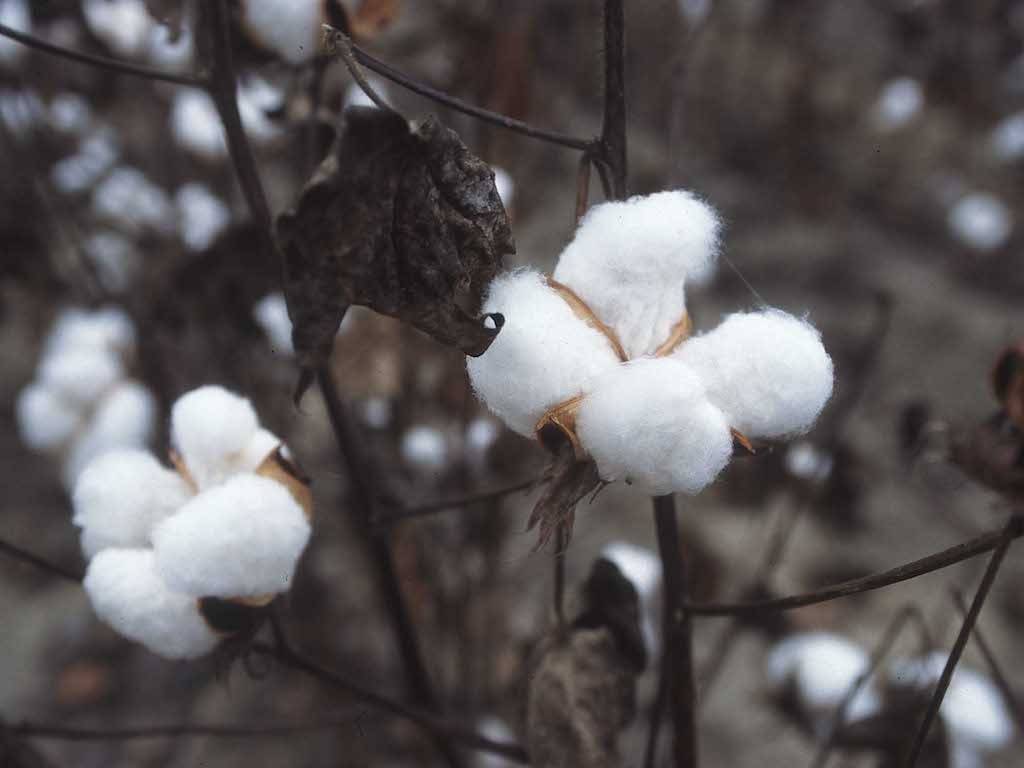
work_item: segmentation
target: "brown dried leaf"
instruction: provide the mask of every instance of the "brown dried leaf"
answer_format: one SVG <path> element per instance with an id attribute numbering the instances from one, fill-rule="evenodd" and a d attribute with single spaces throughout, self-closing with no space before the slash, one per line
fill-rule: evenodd
<path id="1" fill-rule="evenodd" d="M 564 525 L 566 530 L 566 545 L 571 538 L 576 505 L 586 496 L 603 486 L 596 465 L 592 460 L 578 460 L 571 444 L 567 440 L 553 455 L 551 462 L 545 472 L 546 483 L 542 494 L 535 505 L 528 522 L 527 531 L 539 526 L 539 533 L 535 551 L 544 548 L 560 525 Z"/>
<path id="2" fill-rule="evenodd" d="M 478 314 L 485 287 L 501 268 L 504 255 L 515 252 L 508 220 L 494 184 L 491 168 L 468 150 L 456 134 L 431 117 L 414 128 L 395 112 L 368 108 L 348 109 L 345 127 L 335 147 L 307 185 L 295 209 L 279 217 L 278 231 L 285 258 L 285 292 L 293 325 L 293 341 L 300 364 L 309 371 L 327 360 L 335 334 L 349 304 L 359 304 L 406 321 L 440 341 L 473 356 L 484 353 L 497 334 L 503 319 L 498 315 L 488 324 Z"/>
<path id="3" fill-rule="evenodd" d="M 1024 340 L 1006 349 L 1000 357 L 993 372 L 993 387 L 997 397 L 1004 407 L 1010 419 L 1019 429 L 1024 430 Z"/>

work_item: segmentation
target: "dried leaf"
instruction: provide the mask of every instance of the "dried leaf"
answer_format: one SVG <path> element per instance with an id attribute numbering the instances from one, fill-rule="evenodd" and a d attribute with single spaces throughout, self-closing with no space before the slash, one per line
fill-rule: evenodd
<path id="1" fill-rule="evenodd" d="M 951 439 L 950 454 L 951 460 L 976 481 L 1013 498 L 1024 498 L 1024 434 L 1010 419 L 1006 411 L 1000 411 L 990 419 L 972 428 L 955 432 Z"/>
<path id="2" fill-rule="evenodd" d="M 571 443 L 567 441 L 553 454 L 551 462 L 545 472 L 546 483 L 542 494 L 535 505 L 527 525 L 527 531 L 539 526 L 539 534 L 535 550 L 544 548 L 560 525 L 564 525 L 566 530 L 566 545 L 571 537 L 576 505 L 588 494 L 601 488 L 603 483 L 598 473 L 596 463 L 589 459 L 581 461 L 577 459 Z"/>
<path id="3" fill-rule="evenodd" d="M 1006 349 L 1000 357 L 993 372 L 993 387 L 997 397 L 1004 407 L 1010 419 L 1019 429 L 1024 430 L 1024 340 Z"/>
<path id="4" fill-rule="evenodd" d="M 488 165 L 470 153 L 456 134 L 431 117 L 414 128 L 395 112 L 370 108 L 348 109 L 344 131 L 330 154 L 307 185 L 295 209 L 278 219 L 278 231 L 285 258 L 285 292 L 293 325 L 293 341 L 300 364 L 308 370 L 322 365 L 329 356 L 334 335 L 349 305 L 360 304 L 409 323 L 440 341 L 471 355 L 482 355 L 497 334 L 504 319 L 497 315 L 487 321 L 478 314 L 485 287 L 501 268 L 504 255 L 514 252 L 510 228 Z"/>
<path id="5" fill-rule="evenodd" d="M 351 15 L 350 24 L 352 35 L 356 38 L 362 40 L 369 40 L 375 37 L 388 26 L 394 22 L 401 10 L 400 0 L 362 0 L 357 10 Z"/>

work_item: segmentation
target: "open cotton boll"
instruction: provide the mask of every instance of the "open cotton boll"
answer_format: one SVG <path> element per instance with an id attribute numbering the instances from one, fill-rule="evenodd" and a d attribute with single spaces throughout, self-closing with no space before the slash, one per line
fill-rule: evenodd
<path id="1" fill-rule="evenodd" d="M 58 314 L 44 344 L 43 354 L 44 358 L 76 352 L 96 352 L 122 355 L 133 347 L 136 339 L 134 325 L 129 315 L 119 308 L 111 307 L 90 311 L 70 306 Z"/>
<path id="2" fill-rule="evenodd" d="M 155 529 L 153 537 L 159 572 L 170 587 L 195 595 L 228 598 L 275 594 L 289 590 L 297 562 L 309 539 L 310 526 L 299 504 L 283 485 L 264 477 L 244 474 L 233 477 L 224 484 L 202 492 Z"/>
<path id="3" fill-rule="evenodd" d="M 697 375 L 685 365 L 670 358 L 642 358 L 613 368 L 598 379 L 576 413 L 576 432 L 583 447 L 597 465 L 601 478 L 609 482 L 627 480 L 649 495 L 661 495 L 674 492 L 697 493 L 710 483 L 727 464 L 732 454 L 732 437 L 724 415 L 709 402 L 703 385 Z"/>
<path id="4" fill-rule="evenodd" d="M 144 0 L 83 0 L 82 9 L 86 23 L 92 33 L 117 54 L 127 57 L 136 57 L 144 54 L 155 22 L 148 12 Z"/>
<path id="5" fill-rule="evenodd" d="M 542 275 L 532 270 L 522 270 L 499 276 L 491 285 L 483 309 L 484 313 L 501 313 L 505 319 L 504 327 L 482 356 L 466 358 L 469 377 L 477 394 L 497 416 L 516 432 L 532 437 L 537 423 L 550 407 L 586 391 L 589 382 L 598 374 L 619 364 L 618 357 L 605 337 L 578 318 L 568 304 L 545 281 Z"/>
<path id="6" fill-rule="evenodd" d="M 270 454 L 282 446 L 282 441 L 274 434 L 268 430 L 260 428 L 250 438 L 233 463 L 232 470 L 237 473 L 252 472 L 256 470 Z"/>
<path id="7" fill-rule="evenodd" d="M 256 321 L 264 331 L 272 349 L 276 352 L 291 355 L 294 351 L 292 336 L 292 325 L 283 293 L 277 292 L 263 297 L 255 306 L 253 312 Z"/>
<path id="8" fill-rule="evenodd" d="M 150 229 L 166 234 L 172 232 L 175 226 L 172 204 L 166 192 L 152 182 L 138 169 L 126 166 L 114 169 L 99 185 L 94 191 L 92 199 L 92 210 L 98 216 L 116 223 L 132 232 Z"/>
<path id="9" fill-rule="evenodd" d="M 199 88 L 179 88 L 175 93 L 170 116 L 172 134 L 179 145 L 188 151 L 208 160 L 218 160 L 227 155 L 227 146 L 222 123 L 212 99 L 207 92 Z"/>
<path id="10" fill-rule="evenodd" d="M 83 141 L 76 153 L 58 161 L 51 170 L 51 179 L 59 191 L 71 194 L 79 193 L 91 188 L 107 173 L 117 160 L 120 152 L 114 132 L 107 130 L 101 130 Z"/>
<path id="11" fill-rule="evenodd" d="M 809 323 L 778 310 L 767 310 L 755 313 L 737 313 L 729 316 L 714 330 L 688 340 L 673 352 L 671 356 L 691 366 L 706 385 L 709 399 L 724 412 L 730 426 L 749 437 L 777 437 L 804 432 L 811 426 L 831 395 L 833 386 L 833 365 L 821 342 L 820 333 Z"/>
<path id="12" fill-rule="evenodd" d="M 110 451 L 123 448 L 140 448 L 146 445 L 152 436 L 156 420 L 157 406 L 154 397 L 146 387 L 136 381 L 125 381 L 118 384 L 100 401 L 90 419 L 74 440 L 65 459 L 64 476 L 66 487 L 72 488 L 80 474 L 92 460 Z"/>
<path id="13" fill-rule="evenodd" d="M 29 35 L 32 31 L 32 22 L 30 10 L 27 0 L 0 0 L 0 24 Z M 10 66 L 15 64 L 27 53 L 28 48 L 19 42 L 9 38 L 0 38 L 0 63 Z"/>
<path id="14" fill-rule="evenodd" d="M 59 354 L 48 356 L 41 361 L 38 371 L 38 381 L 54 393 L 77 405 L 85 406 L 97 400 L 123 376 L 123 366 L 118 356 L 112 352 L 95 348 L 82 347 Z"/>
<path id="15" fill-rule="evenodd" d="M 953 735 L 955 742 L 961 742 L 971 749 L 993 751 L 1003 748 L 1012 740 L 1015 728 L 1004 699 L 996 686 L 987 677 L 958 664 L 940 708 L 940 713 Z M 894 661 L 889 668 L 889 677 L 895 684 L 924 688 L 934 685 L 940 677 L 948 657 L 947 653 L 938 651 L 922 658 Z"/>
<path id="16" fill-rule="evenodd" d="M 175 202 L 179 217 L 181 237 L 186 246 L 192 250 L 198 251 L 205 250 L 228 225 L 231 217 L 228 207 L 203 184 L 196 182 L 190 182 L 179 188 L 175 196 Z"/>
<path id="17" fill-rule="evenodd" d="M 96 555 L 89 564 L 83 584 L 97 615 L 119 634 L 142 644 L 158 655 L 172 659 L 186 659 L 198 657 L 211 651 L 220 640 L 200 616 L 196 597 L 169 590 L 157 572 L 154 552 L 148 549 L 107 549 Z"/>
<path id="18" fill-rule="evenodd" d="M 173 404 L 171 419 L 171 440 L 192 477 L 201 489 L 222 481 L 235 470 L 235 463 L 260 428 L 258 419 L 250 401 L 218 386 L 204 386 L 183 395 Z"/>
<path id="19" fill-rule="evenodd" d="M 297 64 L 307 61 L 315 55 L 321 32 L 321 25 L 325 20 L 322 0 L 242 0 L 243 23 L 259 44 L 276 53 L 287 62 Z"/>
<path id="20" fill-rule="evenodd" d="M 948 225 L 955 236 L 965 245 L 977 251 L 985 252 L 1000 248 L 1008 241 L 1014 226 L 1012 213 L 1003 201 L 991 194 L 976 192 L 964 196 L 950 208 L 947 218 Z"/>
<path id="21" fill-rule="evenodd" d="M 127 548 L 148 546 L 154 526 L 177 511 L 193 494 L 180 475 L 163 466 L 148 452 L 137 450 L 113 450 L 88 463 L 75 483 L 72 497 L 74 510 L 73 523 L 82 529 L 82 548 L 87 559 L 94 557 L 99 551 L 111 547 Z"/>
<path id="22" fill-rule="evenodd" d="M 572 241 L 561 254 L 553 277 L 576 292 L 606 325 L 616 332 L 629 358 L 652 354 L 666 341 L 685 310 L 684 286 L 687 280 L 700 280 L 712 269 L 716 255 L 720 223 L 713 209 L 686 191 L 674 190 L 593 206 L 583 219 Z"/>
<path id="23" fill-rule="evenodd" d="M 843 701 L 856 680 L 867 670 L 870 662 L 868 652 L 841 636 L 824 632 L 813 632 L 790 636 L 773 647 L 767 659 L 766 670 L 769 683 L 776 691 L 792 685 L 802 706 L 812 715 L 830 714 Z M 846 711 L 847 721 L 854 721 L 876 713 L 880 706 L 878 694 L 870 682 L 860 689 Z"/>
<path id="24" fill-rule="evenodd" d="M 68 441 L 81 424 L 82 415 L 79 409 L 47 387 L 34 383 L 24 388 L 19 394 L 15 406 L 17 424 L 22 441 L 31 449 L 41 451 L 55 450 Z"/>

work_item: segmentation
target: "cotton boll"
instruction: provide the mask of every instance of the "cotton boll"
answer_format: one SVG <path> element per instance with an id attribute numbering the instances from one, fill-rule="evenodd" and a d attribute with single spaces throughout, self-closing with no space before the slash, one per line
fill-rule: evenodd
<path id="1" fill-rule="evenodd" d="M 618 364 L 618 357 L 605 337 L 578 318 L 570 307 L 545 281 L 538 272 L 521 270 L 498 277 L 492 284 L 483 308 L 484 313 L 501 313 L 505 319 L 504 327 L 483 356 L 466 359 L 469 376 L 477 395 L 513 430 L 526 436 L 532 436 L 537 423 L 550 407 L 586 391 L 589 383 L 596 375 Z"/>
<path id="2" fill-rule="evenodd" d="M 175 195 L 175 202 L 178 212 L 181 237 L 188 248 L 197 251 L 205 250 L 228 225 L 231 217 L 228 207 L 203 184 L 193 181 L 182 186 Z"/>
<path id="3" fill-rule="evenodd" d="M 824 482 L 831 473 L 833 462 L 832 456 L 820 450 L 812 443 L 806 440 L 801 440 L 793 443 L 787 447 L 784 459 L 784 465 L 787 472 L 792 476 L 802 480 L 817 482 Z"/>
<path id="4" fill-rule="evenodd" d="M 151 229 L 164 234 L 171 234 L 175 225 L 172 203 L 165 191 L 153 183 L 138 168 L 120 167 L 111 172 L 94 191 L 92 199 L 92 211 L 98 216 L 118 224 L 131 232 Z"/>
<path id="5" fill-rule="evenodd" d="M 711 332 L 687 340 L 673 353 L 673 357 L 689 365 L 700 377 L 706 386 L 710 400 L 724 412 L 730 426 L 749 437 L 775 437 L 804 432 L 811 426 L 831 395 L 833 386 L 833 365 L 821 342 L 819 332 L 808 323 L 778 310 L 767 310 L 762 312 L 733 314 Z"/>
<path id="6" fill-rule="evenodd" d="M 138 254 L 133 243 L 126 238 L 116 233 L 103 231 L 90 234 L 82 244 L 83 251 L 92 264 L 100 283 L 108 290 L 114 292 L 123 292 L 129 287 L 139 265 Z"/>
<path id="7" fill-rule="evenodd" d="M 0 24 L 30 35 L 32 31 L 32 22 L 30 10 L 27 0 L 0 0 Z M 3 36 L 0 40 L 0 63 L 7 66 L 13 66 L 27 53 L 28 48 L 19 42 Z"/>
<path id="8" fill-rule="evenodd" d="M 79 349 L 48 357 L 41 362 L 38 371 L 38 378 L 41 384 L 55 394 L 74 404 L 84 407 L 99 399 L 101 395 L 113 386 L 123 376 L 123 367 L 118 357 L 111 352 L 84 347 Z"/>
<path id="9" fill-rule="evenodd" d="M 81 423 L 81 411 L 75 406 L 46 387 L 39 384 L 30 384 L 19 393 L 15 407 L 17 424 L 22 441 L 31 449 L 39 451 L 48 451 L 55 450 L 69 440 Z"/>
<path id="10" fill-rule="evenodd" d="M 278 292 L 263 297 L 255 306 L 253 312 L 255 320 L 263 330 L 273 350 L 282 354 L 291 355 L 294 351 L 292 339 L 292 324 L 288 313 L 286 301 L 282 293 Z"/>
<path id="11" fill-rule="evenodd" d="M 31 91 L 18 91 L 3 89 L 0 93 L 0 118 L 8 129 L 18 137 L 28 136 L 33 130 L 45 117 L 45 109 L 36 94 Z"/>
<path id="12" fill-rule="evenodd" d="M 54 96 L 49 105 L 49 113 L 50 123 L 57 131 L 77 135 L 83 135 L 88 129 L 92 120 L 92 113 L 88 101 L 79 94 L 64 92 Z"/>
<path id="13" fill-rule="evenodd" d="M 187 24 L 182 24 L 178 30 L 176 39 L 171 36 L 173 31 L 169 25 L 161 24 L 154 24 L 150 31 L 147 46 L 147 53 L 149 61 L 166 70 L 174 72 L 186 71 L 191 65 L 193 58 L 193 42 L 191 30 Z"/>
<path id="14" fill-rule="evenodd" d="M 479 719 L 477 728 L 482 736 L 493 741 L 511 743 L 515 742 L 515 735 L 506 721 L 494 716 L 486 716 Z M 512 760 L 495 754 L 477 750 L 472 759 L 473 768 L 513 768 L 516 764 Z"/>
<path id="15" fill-rule="evenodd" d="M 83 0 L 82 9 L 86 23 L 92 33 L 117 54 L 127 57 L 137 57 L 144 53 L 153 27 L 155 23 L 148 11 L 143 0 Z"/>
<path id="16" fill-rule="evenodd" d="M 155 426 L 157 407 L 155 399 L 146 387 L 136 381 L 125 381 L 118 384 L 99 403 L 91 417 L 72 444 L 65 460 L 64 479 L 66 487 L 72 488 L 85 467 L 95 459 L 110 451 L 125 448 L 141 448 L 149 442 Z"/>
<path id="17" fill-rule="evenodd" d="M 188 151 L 208 160 L 219 160 L 227 155 L 227 146 L 222 123 L 212 99 L 205 91 L 195 88 L 180 88 L 175 93 L 170 119 L 172 133 L 178 144 Z"/>
<path id="18" fill-rule="evenodd" d="M 289 590 L 297 561 L 309 539 L 310 527 L 301 508 L 287 489 L 273 480 L 253 475 L 238 475 L 219 486 L 201 493 L 155 529 L 153 538 L 159 572 L 171 588 L 197 595 L 227 598 L 275 594 Z"/>
<path id="19" fill-rule="evenodd" d="M 948 213 L 947 222 L 954 235 L 964 244 L 977 251 L 992 251 L 1005 245 L 1011 235 L 1014 225 L 1011 211 L 999 198 L 986 193 L 972 193 L 965 196 L 952 206 Z"/>
<path id="20" fill-rule="evenodd" d="M 222 481 L 234 470 L 236 461 L 250 443 L 259 428 L 258 418 L 250 402 L 218 386 L 203 386 L 184 395 L 176 401 L 172 409 L 171 424 L 172 442 L 199 488 L 203 489 Z"/>
<path id="21" fill-rule="evenodd" d="M 180 475 L 164 467 L 148 452 L 137 450 L 115 450 L 106 453 L 88 464 L 79 476 L 73 490 L 74 524 L 82 529 L 82 545 L 86 558 L 91 559 L 101 550 L 111 547 L 129 548 L 147 546 L 154 526 L 177 511 L 193 494 Z"/>
<path id="22" fill-rule="evenodd" d="M 135 329 L 131 319 L 121 308 L 109 307 L 94 311 L 88 311 L 73 307 L 62 310 L 58 315 L 45 342 L 43 358 L 77 352 L 93 352 L 122 355 L 135 345 Z"/>
<path id="23" fill-rule="evenodd" d="M 79 193 L 91 188 L 108 172 L 117 160 L 120 152 L 114 132 L 107 130 L 101 130 L 84 141 L 74 155 L 63 158 L 54 165 L 51 171 L 51 179 L 59 191 L 71 194 Z"/>
<path id="24" fill-rule="evenodd" d="M 97 615 L 118 633 L 144 645 L 156 654 L 172 659 L 195 658 L 211 651 L 220 641 L 199 614 L 197 601 L 194 596 L 170 591 L 157 573 L 154 553 L 147 549 L 108 549 L 101 552 L 90 562 L 83 584 Z"/>
<path id="25" fill-rule="evenodd" d="M 894 131 L 909 123 L 920 111 L 924 103 L 924 94 L 919 82 L 909 77 L 900 77 L 888 81 L 884 86 L 873 109 L 873 116 L 878 129 L 885 131 Z"/>
<path id="26" fill-rule="evenodd" d="M 724 415 L 708 401 L 703 385 L 694 372 L 685 365 L 670 358 L 643 358 L 614 368 L 599 378 L 581 405 L 576 416 L 576 432 L 585 451 L 596 463 L 602 479 L 609 482 L 627 480 L 649 495 L 661 495 L 674 492 L 697 493 L 710 483 L 727 464 L 732 454 L 732 438 Z"/>
<path id="27" fill-rule="evenodd" d="M 315 55 L 321 32 L 321 24 L 325 21 L 322 0 L 242 0 L 243 22 L 250 34 L 263 46 L 276 53 L 287 62 L 297 64 L 307 61 Z"/>
<path id="28" fill-rule="evenodd" d="M 720 223 L 713 209 L 686 191 L 676 190 L 593 206 L 582 220 L 573 240 L 562 253 L 553 277 L 574 290 L 605 324 L 615 330 L 629 358 L 652 354 L 668 339 L 685 310 L 684 284 L 689 280 L 702 279 L 712 267 L 716 256 Z"/>
<path id="29" fill-rule="evenodd" d="M 1024 112 L 1018 112 L 1001 120 L 993 130 L 989 140 L 992 153 L 998 158 L 1005 161 L 1013 161 L 1024 157 Z"/>
<path id="30" fill-rule="evenodd" d="M 250 76 L 241 83 L 237 92 L 237 98 L 240 116 L 246 133 L 250 139 L 258 143 L 270 142 L 280 137 L 282 132 L 280 127 L 269 119 L 267 113 L 280 109 L 284 98 L 280 90 L 261 78 Z"/>
<path id="31" fill-rule="evenodd" d="M 448 462 L 448 444 L 444 433 L 434 427 L 419 425 L 410 429 L 403 435 L 401 443 L 401 454 L 405 462 L 416 469 L 423 471 L 439 471 L 444 469 Z"/>
<path id="32" fill-rule="evenodd" d="M 829 716 L 844 699 L 855 682 L 868 668 L 871 659 L 865 650 L 842 637 L 829 633 L 817 632 L 794 635 L 775 645 L 768 656 L 766 670 L 769 683 L 776 691 L 792 685 L 801 704 L 810 715 Z M 860 689 L 847 711 L 847 721 L 854 721 L 876 713 L 880 706 L 878 695 L 873 686 L 866 684 Z"/>

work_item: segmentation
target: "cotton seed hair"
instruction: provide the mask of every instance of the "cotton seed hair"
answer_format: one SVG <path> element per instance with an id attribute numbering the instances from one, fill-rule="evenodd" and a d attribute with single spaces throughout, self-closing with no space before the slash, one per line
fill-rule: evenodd
<path id="1" fill-rule="evenodd" d="M 715 267 L 721 225 L 714 210 L 689 192 L 677 190 L 596 205 L 584 218 L 549 279 L 529 268 L 498 276 L 491 285 L 482 311 L 504 315 L 505 325 L 485 355 L 466 360 L 475 393 L 515 432 L 534 437 L 547 425 L 556 424 L 574 444 L 578 456 L 593 458 L 604 481 L 626 480 L 650 494 L 697 493 L 711 482 L 728 463 L 734 438 L 778 438 L 800 434 L 811 427 L 833 391 L 833 365 L 814 326 L 777 309 L 733 314 L 714 330 L 692 338 L 685 302 L 686 284 L 705 280 Z"/>

